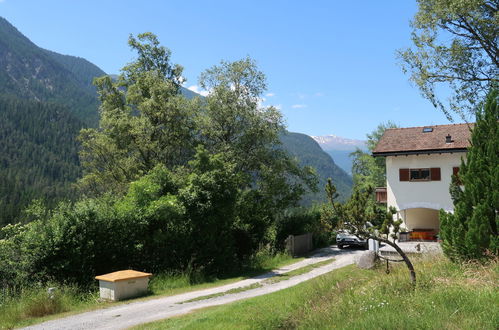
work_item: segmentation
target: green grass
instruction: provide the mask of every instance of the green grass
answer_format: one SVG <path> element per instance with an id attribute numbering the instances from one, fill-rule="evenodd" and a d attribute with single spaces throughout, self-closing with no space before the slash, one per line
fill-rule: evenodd
<path id="1" fill-rule="evenodd" d="M 0 299 L 0 329 L 10 329 L 16 327 L 25 326 L 82 312 L 129 302 L 131 301 L 113 302 L 100 301 L 97 287 L 90 291 L 83 292 L 74 286 L 53 284 L 46 287 L 28 288 L 22 290 L 18 295 Z M 273 255 L 263 252 L 255 255 L 245 269 L 237 274 L 226 278 L 206 277 L 196 273 L 186 274 L 158 274 L 152 278 L 149 286 L 150 292 L 148 296 L 134 300 L 143 300 L 172 295 L 229 284 L 302 260 L 304 258 L 295 258 L 283 253 Z M 48 297 L 47 288 L 51 286 L 57 287 L 57 293 L 52 300 Z"/>
<path id="2" fill-rule="evenodd" d="M 441 257 L 423 259 L 413 257 L 418 277 L 418 283 L 415 289 L 410 284 L 407 270 L 404 265 L 395 265 L 389 275 L 385 274 L 384 266 L 374 270 L 361 270 L 354 266 L 348 266 L 293 287 L 267 295 L 225 305 L 206 309 L 180 317 L 165 320 L 136 327 L 140 329 L 232 329 L 270 329 L 274 328 L 299 329 L 490 329 L 496 329 L 499 322 L 499 292 L 497 287 L 499 270 L 497 261 L 485 266 L 477 264 L 456 265 Z"/>
<path id="3" fill-rule="evenodd" d="M 204 300 L 221 296 L 229 294 L 233 294 L 250 290 L 261 287 L 266 284 L 270 284 L 275 283 L 286 280 L 294 276 L 295 276 L 307 273 L 314 269 L 325 265 L 333 262 L 334 258 L 316 263 L 302 267 L 286 273 L 276 275 L 265 280 L 260 283 L 254 283 L 250 285 L 231 289 L 226 291 L 203 296 L 197 297 L 180 303 L 185 303 L 197 301 Z"/>
<path id="4" fill-rule="evenodd" d="M 47 288 L 41 287 L 23 289 L 18 296 L 3 298 L 0 304 L 0 329 L 10 329 L 17 326 L 32 324 L 34 320 L 45 320 L 50 318 L 50 315 L 68 315 L 73 312 L 88 310 L 97 305 L 104 306 L 110 303 L 98 302 L 98 291 L 83 292 L 74 286 L 63 285 L 65 286 L 58 286 L 56 291 L 51 298 L 47 292 Z"/>
<path id="5" fill-rule="evenodd" d="M 229 294 L 233 294 L 246 291 L 257 288 L 262 287 L 262 284 L 258 283 L 253 283 L 253 284 L 246 286 L 235 288 L 222 292 L 201 296 L 181 302 L 179 303 L 181 304 L 186 303 L 203 300 L 209 299 L 222 296 Z"/>

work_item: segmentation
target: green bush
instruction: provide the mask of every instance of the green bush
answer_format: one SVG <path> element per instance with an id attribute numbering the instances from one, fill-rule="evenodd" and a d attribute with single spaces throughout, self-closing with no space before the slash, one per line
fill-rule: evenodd
<path id="1" fill-rule="evenodd" d="M 307 233 L 312 233 L 313 237 L 314 246 L 319 247 L 332 243 L 333 237 L 332 229 L 321 217 L 321 208 L 318 206 L 314 206 L 309 208 L 299 208 L 287 211 L 284 215 L 277 220 L 276 225 L 276 247 L 280 249 L 284 248 L 286 238 L 290 235 L 299 235 Z"/>
<path id="2" fill-rule="evenodd" d="M 232 238 L 236 219 L 235 212 L 236 200 L 238 196 L 238 179 L 230 165 L 222 161 L 221 157 L 208 155 L 204 150 L 200 149 L 194 161 L 190 162 L 190 170 L 186 173 L 174 173 L 161 166 L 157 167 L 148 174 L 131 184 L 127 194 L 120 199 L 107 196 L 91 199 L 84 199 L 74 204 L 62 203 L 50 212 L 37 203 L 29 211 L 33 221 L 27 225 L 7 226 L 0 231 L 0 272 L 3 287 L 19 286 L 24 283 L 40 281 L 44 282 L 53 280 L 59 283 L 77 283 L 84 286 L 93 284 L 95 275 L 129 268 L 156 273 L 166 271 L 185 271 L 189 269 L 208 274 L 219 274 L 239 265 L 236 255 L 236 241 Z"/>

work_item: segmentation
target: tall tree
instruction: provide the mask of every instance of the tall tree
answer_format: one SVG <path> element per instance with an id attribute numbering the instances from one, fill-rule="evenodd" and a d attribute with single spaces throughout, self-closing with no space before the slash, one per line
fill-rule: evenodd
<path id="1" fill-rule="evenodd" d="M 236 232 L 237 240 L 245 243 L 239 245 L 238 254 L 247 255 L 263 243 L 274 243 L 276 220 L 278 215 L 291 206 L 296 206 L 306 189 L 315 189 L 316 177 L 310 168 L 302 168 L 282 147 L 278 134 L 284 130 L 281 113 L 274 107 L 264 107 L 259 104 L 266 87 L 265 76 L 250 57 L 234 62 L 223 61 L 202 73 L 200 77 L 200 85 L 210 92 L 206 99 L 206 104 L 200 116 L 200 129 L 204 144 L 212 153 L 224 155 L 226 162 L 235 164 L 235 171 L 244 177 L 240 185 L 241 196 L 238 200 Z"/>
<path id="2" fill-rule="evenodd" d="M 192 155 L 197 138 L 196 115 L 199 111 L 199 101 L 189 100 L 179 94 L 179 87 L 182 80 L 182 67 L 170 63 L 171 52 L 160 44 L 153 33 L 146 33 L 129 37 L 129 46 L 138 53 L 137 59 L 123 68 L 117 80 L 113 81 L 108 75 L 95 80 L 101 103 L 99 128 L 82 130 L 79 138 L 82 144 L 80 155 L 85 175 L 79 183 L 86 193 L 96 193 L 107 191 L 124 192 L 128 183 L 144 175 L 158 164 L 163 164 L 169 168 L 186 163 Z"/>
<path id="3" fill-rule="evenodd" d="M 451 187 L 451 193 L 453 197 L 455 206 L 454 214 L 440 211 L 441 225 L 441 234 L 443 241 L 444 252 L 453 259 L 474 259 L 483 257 L 487 250 L 495 255 L 499 254 L 499 191 L 497 187 L 499 180 L 499 113 L 498 100 L 499 92 L 495 90 L 489 94 L 486 105 L 476 112 L 476 123 L 472 131 L 471 140 L 471 145 L 468 151 L 466 160 L 462 162 L 459 172 L 459 182 L 465 189 L 456 191 L 456 179 Z"/>
<path id="4" fill-rule="evenodd" d="M 266 89 L 266 81 L 264 73 L 259 71 L 255 63 L 250 57 L 234 62 L 227 62 L 223 61 L 202 73 L 200 77 L 200 85 L 211 93 L 206 97 L 206 107 L 201 116 L 200 130 L 207 148 L 214 153 L 222 153 L 232 163 L 236 164 L 236 171 L 247 174 L 246 187 L 258 192 L 268 203 L 267 207 L 281 209 L 297 203 L 304 190 L 304 185 L 314 188 L 315 177 L 308 168 L 303 168 L 282 149 L 279 135 L 284 129 L 281 113 L 273 106 L 266 107 L 259 105 L 263 93 Z"/>
<path id="5" fill-rule="evenodd" d="M 402 62 L 403 71 L 411 73 L 411 79 L 418 87 L 424 97 L 431 101 L 434 106 L 442 110 L 448 118 L 452 120 L 452 114 L 456 113 L 463 117 L 473 112 L 479 101 L 483 99 L 491 86 L 498 83 L 499 65 L 499 50 L 498 46 L 499 26 L 499 16 L 498 11 L 499 1 L 495 0 L 418 0 L 418 11 L 411 23 L 413 29 L 412 36 L 414 47 L 399 51 L 398 55 Z M 442 101 L 442 96 L 447 93 L 449 87 L 451 92 L 448 102 Z M 445 86 L 441 90 L 439 86 Z"/>

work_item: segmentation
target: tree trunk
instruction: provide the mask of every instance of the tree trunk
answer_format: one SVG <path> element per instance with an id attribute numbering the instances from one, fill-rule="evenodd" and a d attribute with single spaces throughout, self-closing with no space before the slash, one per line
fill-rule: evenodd
<path id="1" fill-rule="evenodd" d="M 410 279 L 413 286 L 415 287 L 416 283 L 416 274 L 413 266 L 410 260 L 407 256 L 405 252 L 395 243 L 390 241 L 387 239 L 371 237 L 371 238 L 385 243 L 393 247 L 399 254 L 403 259 L 410 273 Z"/>

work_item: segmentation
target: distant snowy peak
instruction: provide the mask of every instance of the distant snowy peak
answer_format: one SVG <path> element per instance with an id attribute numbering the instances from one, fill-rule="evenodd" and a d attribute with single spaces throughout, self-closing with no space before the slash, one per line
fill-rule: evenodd
<path id="1" fill-rule="evenodd" d="M 357 148 L 366 149 L 366 141 L 345 138 L 334 135 L 327 135 L 325 136 L 310 136 L 325 150 L 354 150 Z"/>

